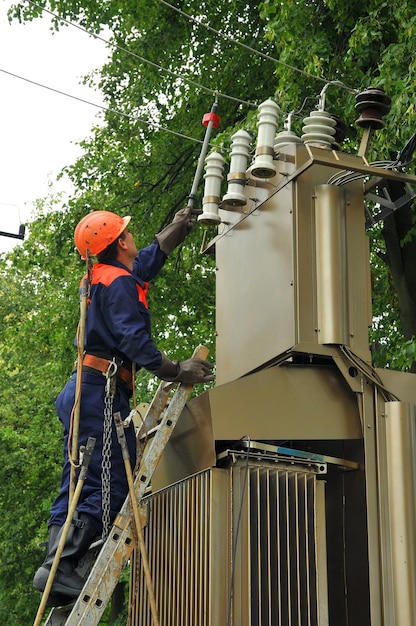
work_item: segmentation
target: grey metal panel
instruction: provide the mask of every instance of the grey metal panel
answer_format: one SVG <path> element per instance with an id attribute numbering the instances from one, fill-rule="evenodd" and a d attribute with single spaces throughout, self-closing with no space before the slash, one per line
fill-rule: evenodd
<path id="1" fill-rule="evenodd" d="M 239 224 L 216 242 L 217 284 L 216 309 L 217 351 L 217 383 L 221 384 L 237 378 L 262 365 L 294 343 L 294 291 L 292 207 L 291 187 L 287 187 L 263 204 L 260 209 L 245 217 L 235 212 L 221 211 L 221 216 L 227 221 L 235 221 Z M 260 199 L 265 195 L 265 190 L 249 187 L 246 191 L 248 195 L 254 195 Z"/>
<path id="2" fill-rule="evenodd" d="M 316 292 L 317 286 L 316 269 L 314 198 L 314 188 L 318 178 L 309 169 L 301 175 L 301 185 L 298 178 L 293 182 L 294 192 L 293 212 L 294 216 L 294 222 L 295 256 L 294 260 L 295 274 L 294 278 L 295 300 L 296 337 L 296 343 L 306 342 L 310 343 L 317 342 L 317 332 L 318 328 Z M 286 349 L 291 346 L 287 345 Z"/>
<path id="3" fill-rule="evenodd" d="M 347 288 L 345 210 L 345 193 L 342 187 L 331 185 L 317 185 L 315 189 L 315 226 L 317 281 L 318 338 L 320 343 L 339 344 L 348 344 Z"/>
<path id="4" fill-rule="evenodd" d="M 315 148 L 313 152 L 314 163 L 302 172 L 301 156 L 305 153 L 301 145 L 296 152 L 296 165 L 300 174 L 294 179 L 295 197 L 293 209 L 295 216 L 295 282 L 296 298 L 295 313 L 297 317 L 297 342 L 320 342 L 318 335 L 318 314 L 317 310 L 318 284 L 323 279 L 318 274 L 315 239 L 319 240 L 320 234 L 316 232 L 315 215 L 316 186 L 325 184 L 334 173 L 334 168 L 319 164 L 319 156 L 328 151 Z M 366 361 L 370 361 L 368 346 L 368 328 L 371 323 L 371 299 L 368 240 L 365 230 L 363 189 L 361 181 L 356 181 L 343 188 L 345 194 L 346 248 L 346 293 L 348 301 L 348 330 L 345 343 L 357 354 Z"/>
<path id="5" fill-rule="evenodd" d="M 159 616 L 161 625 L 172 626 L 218 626 L 226 623 L 229 577 L 229 498 L 228 494 L 229 480 L 227 471 L 214 469 L 197 475 L 157 493 L 147 499 L 149 513 L 148 524 L 145 530 L 145 538 Z M 137 595 L 131 596 L 130 623 L 134 626 L 151 626 L 153 623 L 141 560 L 135 552 L 132 573 L 137 566 L 138 582 Z"/>
<path id="6" fill-rule="evenodd" d="M 365 215 L 362 182 L 357 180 L 355 183 L 349 183 L 346 190 L 346 200 L 347 264 L 349 319 L 349 330 L 348 345 L 355 353 L 368 362 L 372 362 L 368 346 L 368 330 L 372 322 L 371 286 L 370 267 L 369 240 L 365 228 Z"/>
<path id="7" fill-rule="evenodd" d="M 318 607 L 317 605 L 319 619 L 318 622 L 320 626 L 329 626 L 328 597 L 328 582 L 327 559 L 326 524 L 325 501 L 325 483 L 321 481 L 316 481 L 315 487 L 316 491 L 316 549 L 317 559 L 316 563 L 317 573 L 317 593 Z"/>
<path id="8" fill-rule="evenodd" d="M 155 471 L 152 480 L 152 490 L 156 491 L 215 465 L 216 459 L 209 400 L 209 394 L 205 393 L 187 403 L 174 430 Z"/>
<path id="9" fill-rule="evenodd" d="M 335 368 L 323 367 L 293 366 L 272 367 L 224 385 L 215 388 L 209 391 L 214 440 L 237 440 L 246 434 L 256 440 L 299 439 L 358 439 L 362 437 L 362 432 L 358 408 L 355 397 Z"/>
<path id="10" fill-rule="evenodd" d="M 223 220 L 215 240 L 217 267 L 217 384 L 225 384 L 264 365 L 298 343 L 341 343 L 347 345 L 364 360 L 369 361 L 368 327 L 371 322 L 368 239 L 365 234 L 363 181 L 354 181 L 341 188 L 327 183 L 333 175 L 351 162 L 351 158 L 316 148 L 310 151 L 303 146 L 291 146 L 274 163 L 279 173 L 267 182 L 250 179 L 244 190 L 247 197 L 247 205 L 242 212 L 219 210 Z M 331 294 L 326 286 L 327 256 L 319 263 L 329 246 L 342 271 L 342 302 L 334 313 L 342 320 L 331 320 L 330 313 L 318 321 L 318 299 L 321 308 L 335 292 L 333 282 Z M 328 216 L 338 216 L 342 215 L 334 229 L 334 241 L 330 238 Z M 330 336 L 335 323 L 339 326 L 336 336 Z M 324 221 L 315 220 L 323 207 Z M 352 159 L 359 166 L 362 161 Z M 342 250 L 335 250 L 340 243 Z"/>
<path id="11" fill-rule="evenodd" d="M 376 371 L 386 388 L 403 402 L 409 402 L 416 405 L 416 374 L 403 372 L 387 369 L 381 369 L 377 368 Z"/>
<path id="12" fill-rule="evenodd" d="M 416 464 L 415 456 L 416 450 L 416 412 L 414 404 L 399 402 L 385 402 L 385 413 L 382 417 L 380 427 L 385 430 L 385 441 L 386 453 L 385 458 L 386 482 L 382 487 L 382 500 L 386 506 L 388 521 L 385 536 L 384 549 L 389 553 L 391 570 L 387 566 L 388 582 L 385 587 L 385 607 L 389 609 L 389 623 L 395 626 L 413 626 L 416 613 Z"/>

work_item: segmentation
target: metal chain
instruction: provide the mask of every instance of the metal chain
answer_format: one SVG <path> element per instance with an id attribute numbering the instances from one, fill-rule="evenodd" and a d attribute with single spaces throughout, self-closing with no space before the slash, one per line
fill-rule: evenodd
<path id="1" fill-rule="evenodd" d="M 102 537 L 105 541 L 109 533 L 110 527 L 110 490 L 111 468 L 111 451 L 112 431 L 113 409 L 113 403 L 116 390 L 116 382 L 117 364 L 112 360 L 105 375 L 107 379 L 104 406 L 103 441 L 102 450 L 102 467 L 101 472 L 102 494 Z"/>

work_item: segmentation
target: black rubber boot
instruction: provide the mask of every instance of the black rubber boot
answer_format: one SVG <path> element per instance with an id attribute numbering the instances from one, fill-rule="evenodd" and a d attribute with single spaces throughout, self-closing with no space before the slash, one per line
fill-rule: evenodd
<path id="1" fill-rule="evenodd" d="M 47 602 L 47 606 L 51 607 L 64 606 L 73 602 L 73 598 L 71 598 L 62 594 L 50 592 Z M 47 554 L 45 561 L 45 563 L 56 541 L 58 535 L 62 527 L 58 525 L 51 525 L 49 528 L 49 535 L 47 545 Z M 34 579 L 34 586 L 38 589 L 38 585 L 42 585 L 41 575 L 37 573 Z M 46 580 L 43 585 L 43 589 L 39 589 L 39 591 L 43 591 L 46 585 Z M 50 568 L 47 571 L 49 576 Z M 43 563 L 41 567 L 43 569 Z"/>
<path id="2" fill-rule="evenodd" d="M 80 558 L 85 554 L 97 533 L 94 525 L 88 515 L 76 513 L 70 527 L 51 590 L 48 606 L 55 606 L 67 604 L 79 595 L 84 585 L 84 581 L 75 570 Z M 52 525 L 49 529 L 48 551 L 45 560 L 34 576 L 33 585 L 39 591 L 43 592 L 45 588 L 62 533 L 62 527 Z"/>

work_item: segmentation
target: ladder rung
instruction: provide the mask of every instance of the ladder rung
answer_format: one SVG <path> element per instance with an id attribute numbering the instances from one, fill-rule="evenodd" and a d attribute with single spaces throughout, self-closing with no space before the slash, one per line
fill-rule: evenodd
<path id="1" fill-rule="evenodd" d="M 158 425 L 150 429 L 139 436 L 139 440 L 140 442 L 144 442 L 153 437 L 160 429 L 163 423 L 159 423 Z"/>
<path id="2" fill-rule="evenodd" d="M 103 545 L 104 541 L 102 538 L 100 538 L 95 541 L 89 546 L 88 551 L 91 551 L 101 547 Z"/>

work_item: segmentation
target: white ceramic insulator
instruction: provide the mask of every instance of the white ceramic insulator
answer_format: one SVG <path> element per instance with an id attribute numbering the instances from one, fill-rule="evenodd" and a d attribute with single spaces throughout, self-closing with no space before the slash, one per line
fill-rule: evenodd
<path id="1" fill-rule="evenodd" d="M 250 168 L 250 172 L 254 176 L 262 178 L 268 178 L 273 177 L 276 173 L 276 169 L 273 163 L 274 157 L 274 139 L 277 127 L 277 120 L 279 109 L 278 105 L 273 101 L 269 99 L 259 105 L 258 110 L 258 124 L 257 122 L 258 131 L 255 160 L 253 164 Z"/>
<path id="2" fill-rule="evenodd" d="M 227 192 L 224 196 L 222 202 L 225 208 L 237 206 L 244 206 L 247 200 L 243 192 L 246 181 L 246 173 L 250 150 L 251 136 L 245 130 L 240 130 L 232 136 L 230 167 L 228 178 L 228 183 Z"/>
<path id="3" fill-rule="evenodd" d="M 334 139 L 336 122 L 326 111 L 312 111 L 310 116 L 304 119 L 303 134 L 301 138 L 304 143 L 327 149 L 331 149 Z"/>
<path id="4" fill-rule="evenodd" d="M 198 216 L 198 221 L 204 224 L 211 225 L 215 225 L 222 222 L 218 212 L 218 207 L 220 200 L 221 186 L 223 178 L 224 159 L 220 153 L 213 152 L 205 158 L 205 172 L 204 176 L 205 182 L 203 202 L 203 213 Z"/>
<path id="5" fill-rule="evenodd" d="M 275 138 L 274 149 L 276 153 L 280 152 L 282 148 L 288 145 L 295 144 L 303 144 L 302 139 L 296 135 L 293 131 L 285 130 L 278 133 Z"/>

